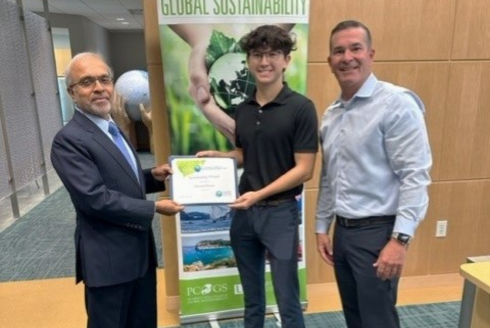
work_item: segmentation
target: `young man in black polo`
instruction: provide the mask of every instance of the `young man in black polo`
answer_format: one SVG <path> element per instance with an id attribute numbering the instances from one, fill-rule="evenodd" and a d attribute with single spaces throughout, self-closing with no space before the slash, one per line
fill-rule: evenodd
<path id="1" fill-rule="evenodd" d="M 281 317 L 282 327 L 293 328 L 304 328 L 298 277 L 298 228 L 301 219 L 299 215 L 295 197 L 302 192 L 303 184 L 312 177 L 318 145 L 316 110 L 311 100 L 289 88 L 284 81 L 284 73 L 290 62 L 290 52 L 295 49 L 295 42 L 287 31 L 277 26 L 265 25 L 257 28 L 240 39 L 240 44 L 247 57 L 248 67 L 256 82 L 256 91 L 236 108 L 236 147 L 232 152 L 202 151 L 196 155 L 203 157 L 234 157 L 244 170 L 239 183 L 240 196 L 231 206 L 235 211 L 230 230 L 231 243 L 236 258 L 244 293 L 245 307 L 245 328 L 263 328 L 266 307 L 265 292 L 265 257 L 268 252 L 275 295 Z"/>

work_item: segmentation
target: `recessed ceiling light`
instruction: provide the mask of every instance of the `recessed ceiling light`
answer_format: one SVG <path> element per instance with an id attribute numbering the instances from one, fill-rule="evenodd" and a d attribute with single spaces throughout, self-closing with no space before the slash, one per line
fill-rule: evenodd
<path id="1" fill-rule="evenodd" d="M 131 23 L 127 22 L 121 22 L 121 24 L 125 25 L 129 25 Z"/>
<path id="2" fill-rule="evenodd" d="M 126 19 L 122 18 L 116 18 L 116 20 L 120 21 L 124 21 Z"/>

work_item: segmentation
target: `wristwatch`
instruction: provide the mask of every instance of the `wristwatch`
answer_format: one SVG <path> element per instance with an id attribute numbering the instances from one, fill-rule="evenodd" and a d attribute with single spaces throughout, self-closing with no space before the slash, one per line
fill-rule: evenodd
<path id="1" fill-rule="evenodd" d="M 398 242 L 403 245 L 408 245 L 412 239 L 412 238 L 410 235 L 402 233 L 395 232 L 392 234 L 392 238 L 396 240 Z"/>

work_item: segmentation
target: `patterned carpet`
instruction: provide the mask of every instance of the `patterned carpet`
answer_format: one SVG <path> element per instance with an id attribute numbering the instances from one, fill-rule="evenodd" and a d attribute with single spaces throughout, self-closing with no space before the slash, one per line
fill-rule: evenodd
<path id="1" fill-rule="evenodd" d="M 75 255 L 74 246 L 75 212 L 65 187 L 61 187 L 43 200 L 30 211 L 0 233 L 0 249 L 2 254 L 0 260 L 0 282 L 68 277 L 75 275 Z M 159 221 L 156 215 L 153 224 L 158 255 L 159 267 L 163 266 Z M 139 153 L 143 168 L 148 168 L 154 166 L 154 157 L 149 153 Z M 148 199 L 155 199 L 156 195 L 148 195 Z"/>
<path id="2" fill-rule="evenodd" d="M 445 303 L 435 303 L 423 305 L 418 305 L 402 306 L 398 308 L 402 328 L 456 328 L 458 325 L 460 306 L 460 302 L 447 302 Z M 321 313 L 309 314 L 305 316 L 305 326 L 308 328 L 346 328 L 342 312 L 327 312 Z M 240 328 L 244 327 L 242 320 L 219 321 L 220 328 Z M 263 328 L 277 328 L 276 321 L 272 318 L 268 318 Z M 185 325 L 185 328 L 208 328 L 211 326 L 207 323 Z"/>

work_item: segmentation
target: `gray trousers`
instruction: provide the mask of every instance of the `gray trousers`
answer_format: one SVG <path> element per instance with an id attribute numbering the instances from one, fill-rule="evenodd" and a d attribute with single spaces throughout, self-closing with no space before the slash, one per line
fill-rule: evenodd
<path id="1" fill-rule="evenodd" d="M 235 212 L 230 229 L 230 238 L 237 264 L 244 293 L 245 309 L 245 328 L 260 328 L 264 326 L 266 302 L 265 291 L 265 272 L 266 252 L 267 250 L 267 258 L 270 262 L 274 292 L 281 317 L 282 327 L 287 328 L 304 328 L 303 315 L 299 295 L 300 291 L 298 277 L 298 227 L 300 223 L 300 219 L 296 201 L 292 200 L 275 206 L 253 206 L 246 210 L 239 210 Z"/>
<path id="2" fill-rule="evenodd" d="M 397 298 L 398 278 L 384 281 L 376 277 L 376 268 L 373 267 L 382 249 L 390 239 L 393 229 L 393 223 L 387 223 L 354 228 L 346 228 L 336 224 L 333 242 L 334 262 L 334 267 L 344 313 L 348 328 L 400 328 L 399 318 L 395 307 Z"/>

